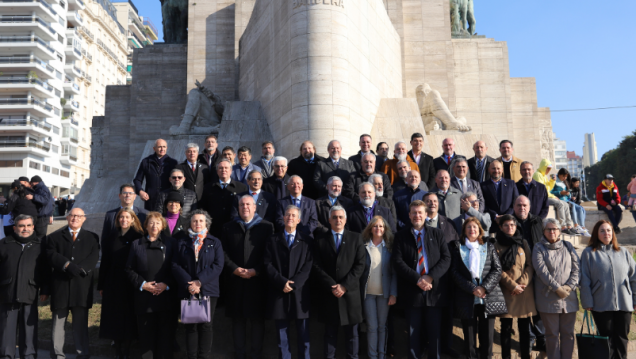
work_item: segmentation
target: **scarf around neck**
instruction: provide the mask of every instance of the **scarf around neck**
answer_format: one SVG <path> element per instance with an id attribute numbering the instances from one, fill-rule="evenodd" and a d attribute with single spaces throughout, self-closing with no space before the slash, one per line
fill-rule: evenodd
<path id="1" fill-rule="evenodd" d="M 19 236 L 18 233 L 14 232 L 12 235 L 13 238 L 19 243 L 24 245 L 24 244 L 37 240 L 37 237 L 35 231 L 31 236 L 24 238 Z"/>
<path id="2" fill-rule="evenodd" d="M 198 261 L 198 256 L 204 240 L 206 237 L 208 232 L 207 229 L 205 229 L 199 232 L 194 232 L 190 227 L 188 230 L 189 235 L 192 240 L 195 253 L 195 261 Z"/>
<path id="3" fill-rule="evenodd" d="M 542 244 L 549 250 L 557 250 L 562 248 L 563 246 L 563 241 L 560 239 L 553 243 L 550 243 L 544 236 L 541 241 Z"/>
<path id="4" fill-rule="evenodd" d="M 511 269 L 515 265 L 516 261 L 516 257 L 519 251 L 519 247 L 523 248 L 523 238 L 520 231 L 517 229 L 513 236 L 509 236 L 501 231 L 497 233 L 496 240 L 502 246 L 509 248 L 503 252 L 500 257 L 503 271 L 505 272 Z"/>
<path id="5" fill-rule="evenodd" d="M 479 241 L 471 242 L 465 237 L 465 243 L 466 247 L 470 250 L 469 259 L 469 268 L 472 278 L 481 278 L 481 273 L 479 273 L 480 264 L 480 260 L 479 245 L 480 247 Z"/>

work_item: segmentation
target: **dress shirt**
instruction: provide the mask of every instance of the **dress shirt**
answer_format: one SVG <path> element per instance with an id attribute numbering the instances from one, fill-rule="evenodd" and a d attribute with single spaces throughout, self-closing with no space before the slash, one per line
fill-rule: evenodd
<path id="1" fill-rule="evenodd" d="M 461 189 L 461 191 L 465 193 L 467 190 L 467 183 L 466 178 L 460 179 L 456 177 L 457 180 L 460 185 Z"/>
<path id="2" fill-rule="evenodd" d="M 76 235 L 77 236 L 78 236 L 81 229 L 81 227 L 79 228 L 75 231 Z M 74 231 L 69 227 L 68 228 L 71 235 L 72 236 Z"/>
<path id="3" fill-rule="evenodd" d="M 445 154 L 443 155 L 444 161 L 448 164 L 450 164 L 450 161 L 452 161 L 455 155 L 454 153 L 452 156 L 448 156 Z"/>
<path id="4" fill-rule="evenodd" d="M 527 192 L 531 191 L 530 190 L 530 188 L 532 184 L 532 182 L 528 183 L 527 184 L 524 180 L 523 183 L 524 187 L 525 185 L 526 191 Z"/>
<path id="5" fill-rule="evenodd" d="M 335 164 L 333 165 L 337 167 L 339 166 L 339 162 L 340 158 L 337 160 L 333 160 L 335 159 L 329 158 L 331 159 L 333 164 Z"/>
<path id="6" fill-rule="evenodd" d="M 298 195 L 298 197 L 294 197 L 293 195 L 290 195 L 292 200 L 293 204 L 300 208 L 301 203 L 302 199 L 302 195 Z M 299 202 L 296 202 L 297 201 Z"/>
<path id="7" fill-rule="evenodd" d="M 373 240 L 370 240 L 368 244 L 369 247 L 381 248 L 385 247 L 385 241 L 383 240 L 377 245 L 376 246 L 373 242 Z"/>
<path id="8" fill-rule="evenodd" d="M 438 214 L 436 214 L 435 217 L 431 218 L 427 217 L 425 221 L 426 221 L 425 223 L 430 226 L 434 228 L 437 228 L 438 226 Z"/>
<path id="9" fill-rule="evenodd" d="M 231 179 L 230 179 L 226 182 L 221 181 L 223 180 L 219 180 L 220 184 L 221 184 L 222 188 L 224 188 L 230 184 L 231 183 Z"/>
<path id="10" fill-rule="evenodd" d="M 332 206 L 335 205 L 336 200 L 337 202 L 337 197 L 334 198 L 330 196 L 328 196 L 328 197 L 330 201 Z"/>
<path id="11" fill-rule="evenodd" d="M 187 160 L 188 165 L 190 168 L 191 170 L 193 166 L 195 167 L 194 171 L 196 171 L 197 166 L 195 162 L 194 164 L 188 161 Z"/>
<path id="12" fill-rule="evenodd" d="M 421 158 L 422 153 L 421 151 L 419 155 L 415 155 L 415 153 L 413 153 L 413 158 L 414 162 L 418 164 L 419 167 L 419 163 Z"/>
<path id="13" fill-rule="evenodd" d="M 339 235 L 340 242 L 340 246 L 342 243 L 344 230 L 340 232 L 336 232 L 332 230 L 331 231 L 334 239 L 334 243 L 338 252 L 339 248 L 338 239 L 337 235 Z"/>
<path id="14" fill-rule="evenodd" d="M 262 189 L 260 189 L 256 191 L 251 190 L 253 189 L 249 189 L 249 194 L 253 197 L 256 202 L 260 194 L 261 190 Z"/>
<path id="15" fill-rule="evenodd" d="M 309 159 L 305 159 L 306 162 L 310 164 L 312 164 L 314 161 L 314 157 L 313 157 Z"/>
<path id="16" fill-rule="evenodd" d="M 291 245 L 295 240 L 296 234 L 296 230 L 295 230 L 291 233 L 289 233 L 285 230 L 284 229 L 285 238 L 287 242 L 289 247 L 291 247 Z M 291 236 L 291 244 L 289 241 L 289 236 Z"/>
<path id="17" fill-rule="evenodd" d="M 500 190 L 499 189 L 500 183 L 501 185 L 501 180 L 497 181 L 495 181 L 491 179 L 492 182 L 494 183 L 496 191 Z"/>

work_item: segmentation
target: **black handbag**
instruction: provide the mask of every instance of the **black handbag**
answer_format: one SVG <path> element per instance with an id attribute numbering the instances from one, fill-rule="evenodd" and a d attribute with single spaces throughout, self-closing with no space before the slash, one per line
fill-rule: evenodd
<path id="1" fill-rule="evenodd" d="M 578 359 L 610 359 L 610 348 L 609 337 L 599 336 L 594 326 L 594 322 L 591 314 L 588 315 L 589 311 L 586 310 L 584 314 L 582 326 L 580 334 L 576 334 L 578 354 Z M 587 322 L 588 334 L 583 334 L 583 329 Z M 590 321 L 591 323 L 591 331 L 590 328 Z"/>

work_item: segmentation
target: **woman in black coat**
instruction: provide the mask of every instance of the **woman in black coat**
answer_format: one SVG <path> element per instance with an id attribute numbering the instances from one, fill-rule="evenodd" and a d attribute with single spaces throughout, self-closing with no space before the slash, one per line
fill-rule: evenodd
<path id="1" fill-rule="evenodd" d="M 99 338 L 113 339 L 116 359 L 129 359 L 131 341 L 137 337 L 137 328 L 133 300 L 135 289 L 128 280 L 125 268 L 133 241 L 143 236 L 143 230 L 139 221 L 133 210 L 124 207 L 117 214 L 115 218 L 115 226 L 118 230 L 115 235 L 110 238 L 101 238 L 101 246 L 102 256 L 97 287 L 102 297 L 102 305 Z"/>
<path id="2" fill-rule="evenodd" d="M 187 236 L 187 230 L 190 226 L 189 219 L 184 217 L 181 215 L 184 202 L 183 195 L 175 191 L 169 193 L 163 206 L 164 208 L 164 217 L 166 220 L 168 225 L 164 232 L 168 237 L 179 238 L 184 235 Z"/>
<path id="3" fill-rule="evenodd" d="M 466 354 L 468 359 L 491 358 L 495 319 L 495 315 L 507 313 L 505 301 L 499 285 L 502 269 L 495 247 L 484 239 L 484 232 L 477 218 L 472 217 L 464 221 L 461 238 L 450 243 L 452 262 L 450 273 L 455 286 L 454 294 L 454 313 L 462 322 L 464 336 L 467 346 Z M 476 342 L 477 330 L 479 334 L 479 347 L 480 355 L 478 355 Z"/>
<path id="4" fill-rule="evenodd" d="M 174 328 L 175 330 L 176 284 L 172 275 L 172 259 L 176 250 L 176 242 L 173 238 L 165 236 L 161 233 L 168 225 L 159 212 L 149 212 L 145 222 L 146 235 L 134 241 L 132 245 L 126 267 L 126 273 L 134 289 L 134 302 L 138 328 L 139 346 L 141 353 L 142 359 L 164 358 L 171 359 L 173 356 Z"/>
<path id="5" fill-rule="evenodd" d="M 192 296 L 209 297 L 210 303 L 210 319 L 213 318 L 217 300 L 220 294 L 219 285 L 219 280 L 224 264 L 224 254 L 220 240 L 207 233 L 212 221 L 211 217 L 204 210 L 196 210 L 191 213 L 191 219 L 188 231 L 189 235 L 182 234 L 179 240 L 177 253 L 174 258 L 172 266 L 175 279 L 177 283 L 178 298 L 186 299 Z M 210 357 L 213 336 L 211 319 L 209 323 L 185 324 L 186 338 L 186 351 L 188 359 L 204 359 Z"/>

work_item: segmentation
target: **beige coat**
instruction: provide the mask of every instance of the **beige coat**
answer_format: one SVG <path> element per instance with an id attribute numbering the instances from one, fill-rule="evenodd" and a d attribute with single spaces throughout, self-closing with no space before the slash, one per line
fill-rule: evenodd
<path id="1" fill-rule="evenodd" d="M 499 316 L 503 318 L 527 318 L 538 314 L 535 304 L 533 281 L 534 268 L 533 270 L 531 251 L 526 240 L 523 240 L 524 247 L 519 249 L 515 264 L 511 269 L 502 273 L 500 284 L 505 300 L 509 313 Z M 526 285 L 524 292 L 513 297 L 512 293 L 517 285 Z M 495 242 L 495 249 L 500 257 L 509 247 L 505 247 Z"/>

